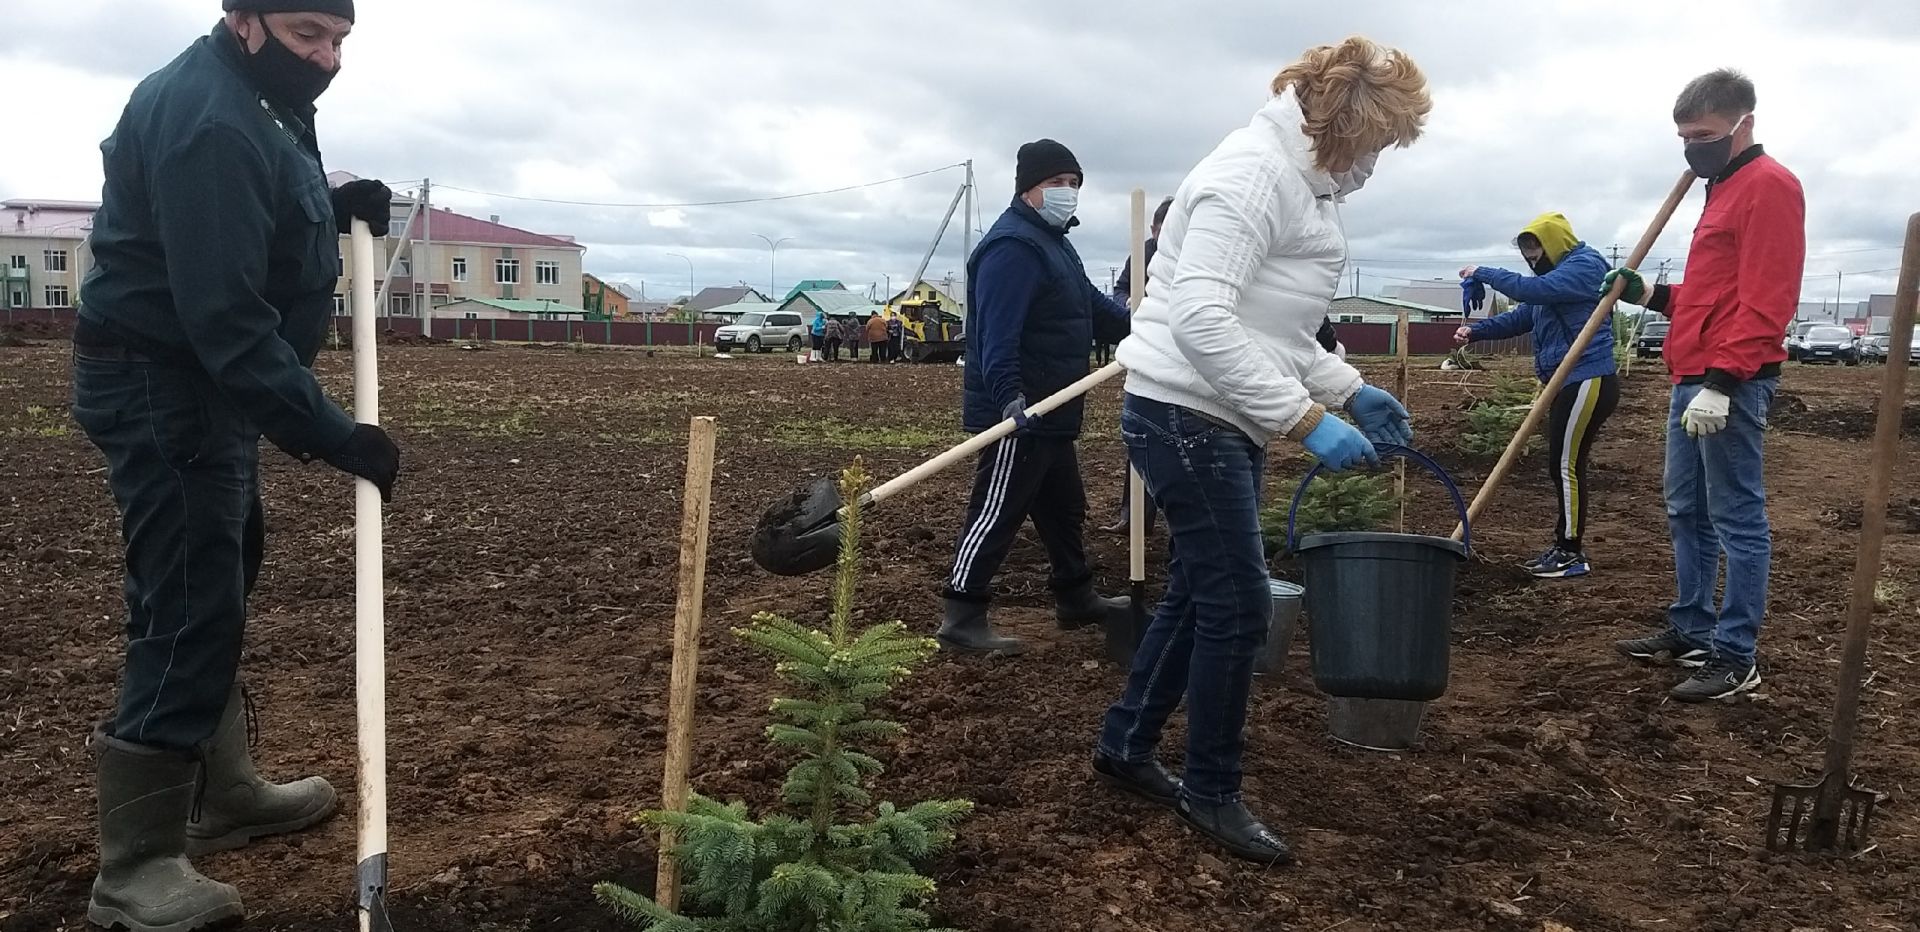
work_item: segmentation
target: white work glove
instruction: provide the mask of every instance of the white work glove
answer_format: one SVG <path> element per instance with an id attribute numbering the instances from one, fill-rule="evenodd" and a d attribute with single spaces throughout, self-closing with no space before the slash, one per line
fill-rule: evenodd
<path id="1" fill-rule="evenodd" d="M 1686 433 L 1692 438 L 1701 438 L 1718 432 L 1726 428 L 1730 407 L 1730 397 L 1714 388 L 1703 388 L 1683 412 L 1682 421 Z"/>

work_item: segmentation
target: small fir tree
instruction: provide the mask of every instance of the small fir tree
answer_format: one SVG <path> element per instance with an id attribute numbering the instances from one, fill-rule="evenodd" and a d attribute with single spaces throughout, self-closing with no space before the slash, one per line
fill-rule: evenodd
<path id="1" fill-rule="evenodd" d="M 832 612 L 827 630 L 812 629 L 766 612 L 734 634 L 779 658 L 774 670 L 796 695 L 774 700 L 767 737 L 776 750 L 799 755 L 781 788 L 785 810 L 752 820 L 744 803 L 725 804 L 693 793 L 686 813 L 647 811 L 637 821 L 676 830 L 678 840 L 671 852 L 688 876 L 685 892 L 690 915 L 673 914 L 648 897 L 608 882 L 594 886 L 595 895 L 609 910 L 646 932 L 920 932 L 932 921 L 922 908 L 935 884 L 915 867 L 952 843 L 955 823 L 972 808 L 965 800 L 928 800 L 903 809 L 890 802 L 874 803 L 865 785 L 883 771 L 882 762 L 858 748 L 902 735 L 902 725 L 879 718 L 871 707 L 937 648 L 933 640 L 910 636 L 899 621 L 852 631 L 851 619 L 859 560 L 860 499 L 868 480 L 858 459 L 839 483 L 845 509 Z"/>
<path id="2" fill-rule="evenodd" d="M 1321 533 L 1376 530 L 1397 514 L 1398 503 L 1388 477 L 1363 473 L 1350 473 L 1343 475 L 1325 475 L 1315 479 L 1302 499 L 1296 519 L 1296 532 L 1301 537 Z M 1261 523 L 1268 556 L 1271 557 L 1288 547 L 1287 524 L 1289 503 L 1263 510 Z"/>
<path id="3" fill-rule="evenodd" d="M 1464 453 L 1479 457 L 1498 456 L 1504 452 L 1538 394 L 1540 387 L 1534 380 L 1495 373 L 1490 394 L 1472 405 L 1466 412 L 1467 427 L 1458 437 L 1457 446 Z M 1537 434 L 1530 438 L 1522 453 L 1532 453 L 1538 448 L 1540 439 Z"/>

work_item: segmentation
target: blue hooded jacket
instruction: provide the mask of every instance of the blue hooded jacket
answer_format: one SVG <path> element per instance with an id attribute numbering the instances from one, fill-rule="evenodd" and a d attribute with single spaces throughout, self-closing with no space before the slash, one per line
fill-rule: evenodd
<path id="1" fill-rule="evenodd" d="M 1525 276 L 1505 269 L 1478 267 L 1470 277 L 1521 303 L 1504 314 L 1469 325 L 1473 341 L 1503 340 L 1528 333 L 1532 336 L 1537 377 L 1549 381 L 1597 306 L 1602 281 L 1610 266 L 1603 256 L 1583 242 L 1574 241 L 1564 218 L 1554 214 L 1544 216 L 1526 229 L 1540 239 L 1553 268 L 1539 276 Z M 1569 383 L 1615 374 L 1613 330 L 1609 325 L 1600 328 L 1569 375 Z"/>
<path id="2" fill-rule="evenodd" d="M 1016 197 L 969 258 L 963 427 L 974 434 L 1001 422 L 1006 406 L 1020 396 L 1031 405 L 1088 375 L 1090 349 L 1097 334 L 1106 343 L 1118 343 L 1129 331 L 1127 308 L 1100 291 L 1087 277 L 1083 263 L 1064 231 L 1047 223 L 1031 206 Z M 1083 415 L 1083 399 L 1076 399 L 1034 420 L 1028 430 L 1033 435 L 1079 437 Z"/>

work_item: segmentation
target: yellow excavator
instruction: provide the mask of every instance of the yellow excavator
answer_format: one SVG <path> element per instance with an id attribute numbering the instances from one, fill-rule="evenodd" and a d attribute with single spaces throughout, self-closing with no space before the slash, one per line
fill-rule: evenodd
<path id="1" fill-rule="evenodd" d="M 962 317 L 945 310 L 938 298 L 926 300 L 908 298 L 896 306 L 888 306 L 887 313 L 901 318 L 904 335 L 904 355 L 911 363 L 954 363 L 965 352 Z"/>

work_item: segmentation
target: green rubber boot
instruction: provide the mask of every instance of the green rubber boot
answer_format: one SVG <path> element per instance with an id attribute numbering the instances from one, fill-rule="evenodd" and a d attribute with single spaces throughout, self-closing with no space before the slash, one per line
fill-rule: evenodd
<path id="1" fill-rule="evenodd" d="M 199 874 L 185 857 L 186 827 L 194 802 L 196 778 L 200 765 L 192 755 L 147 747 L 96 734 L 101 869 L 93 885 L 88 910 L 88 921 L 106 928 L 120 927 L 135 932 L 190 932 L 245 915 L 237 889 Z"/>
<path id="2" fill-rule="evenodd" d="M 315 776 L 284 784 L 267 783 L 257 775 L 250 757 L 251 706 L 241 685 L 235 685 L 216 732 L 201 748 L 206 767 L 204 792 L 197 818 L 187 825 L 187 853 L 192 856 L 242 847 L 259 837 L 305 829 L 326 819 L 336 810 L 336 792 L 326 780 Z"/>

